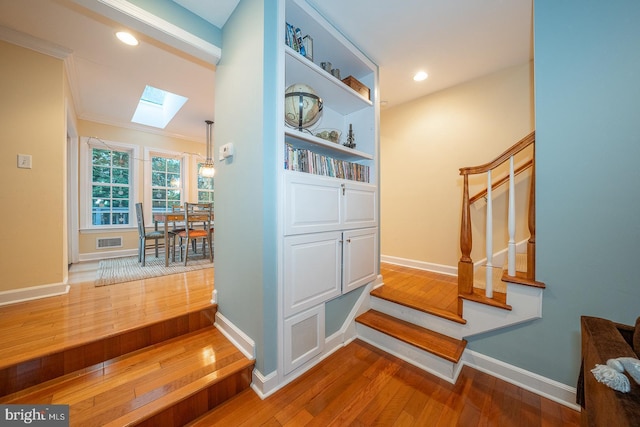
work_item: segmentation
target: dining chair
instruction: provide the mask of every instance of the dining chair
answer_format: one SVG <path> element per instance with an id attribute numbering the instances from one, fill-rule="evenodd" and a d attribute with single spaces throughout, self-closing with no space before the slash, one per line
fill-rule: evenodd
<path id="1" fill-rule="evenodd" d="M 186 222 L 182 221 L 179 222 L 174 220 L 171 224 L 171 228 L 169 232 L 173 239 L 172 249 L 173 253 L 172 257 L 172 261 L 175 262 L 175 258 L 176 250 L 175 245 L 176 241 L 176 237 L 179 237 L 179 233 L 185 230 L 186 226 Z M 180 212 L 184 210 L 184 206 L 178 205 L 174 205 L 170 208 L 172 212 Z M 196 241 L 194 239 L 192 245 L 194 252 L 198 252 L 197 251 Z"/>
<path id="2" fill-rule="evenodd" d="M 180 239 L 180 256 L 184 261 L 185 267 L 187 264 L 189 252 L 189 243 L 201 238 L 204 239 L 203 246 L 207 243 L 210 249 L 209 258 L 212 263 L 213 261 L 213 251 L 211 246 L 210 223 L 210 215 L 206 214 L 206 220 L 202 219 L 202 210 L 196 210 L 194 205 L 200 205 L 196 204 L 185 203 L 184 209 L 185 215 L 185 229 L 176 234 Z M 205 228 L 195 228 L 195 224 L 205 222 Z M 184 251 L 184 259 L 183 256 L 183 249 Z"/>
<path id="3" fill-rule="evenodd" d="M 213 203 L 209 202 L 204 203 L 196 203 L 192 204 L 193 210 L 201 212 L 203 211 L 208 213 L 208 217 L 209 219 L 208 223 L 203 223 L 203 229 L 208 230 L 209 232 L 209 238 L 211 251 L 213 252 L 213 242 L 214 220 Z M 206 257 L 206 248 L 205 241 L 203 238 L 203 253 Z"/>
<path id="4" fill-rule="evenodd" d="M 157 224 L 153 231 L 147 232 L 145 227 L 142 203 L 136 203 L 135 206 L 139 237 L 138 254 L 138 262 L 145 266 L 146 256 L 147 240 L 153 240 L 155 244 L 155 255 L 157 259 L 159 254 L 158 243 L 160 239 L 164 240 L 164 232 L 157 229 Z M 169 248 L 165 248 L 165 250 L 169 250 Z"/>

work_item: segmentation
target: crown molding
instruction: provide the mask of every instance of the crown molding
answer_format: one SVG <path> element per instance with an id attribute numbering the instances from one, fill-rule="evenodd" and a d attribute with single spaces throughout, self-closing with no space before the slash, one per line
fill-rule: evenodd
<path id="1" fill-rule="evenodd" d="M 33 50 L 43 54 L 57 58 L 65 61 L 73 52 L 72 50 L 56 44 L 7 27 L 0 26 L 0 40 Z"/>

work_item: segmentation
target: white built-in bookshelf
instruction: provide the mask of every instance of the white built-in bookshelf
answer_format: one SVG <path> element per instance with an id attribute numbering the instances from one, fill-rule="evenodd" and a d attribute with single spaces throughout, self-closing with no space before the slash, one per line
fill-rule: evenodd
<path id="1" fill-rule="evenodd" d="M 312 46 L 313 60 L 301 54 L 289 37 L 282 41 L 282 54 L 284 69 L 284 89 L 298 82 L 310 86 L 323 101 L 323 111 L 319 122 L 309 129 L 300 130 L 283 125 L 281 139 L 277 142 L 282 145 L 282 210 L 280 252 L 279 356 L 280 380 L 287 381 L 310 367 L 342 339 L 350 339 L 346 335 L 333 339 L 329 345 L 325 334 L 325 314 L 335 299 L 373 282 L 379 273 L 378 226 L 378 180 L 377 66 L 371 61 L 304 0 L 285 0 L 285 22 L 281 23 L 285 30 L 290 26 L 300 30 L 299 38 L 307 37 L 304 45 L 308 50 Z M 338 142 L 315 136 L 321 130 L 337 130 L 341 134 Z M 320 66 L 322 62 L 331 62 L 333 68 L 340 68 L 340 79 Z M 355 147 L 345 146 L 351 125 L 355 138 Z M 349 85 L 341 80 L 350 76 Z"/>
<path id="2" fill-rule="evenodd" d="M 319 14 L 305 3 L 298 0 L 287 0 L 286 5 L 286 23 L 300 30 L 302 37 L 309 36 L 313 41 L 313 60 L 306 57 L 289 45 L 285 45 L 285 87 L 298 83 L 303 83 L 313 88 L 323 102 L 323 111 L 319 122 L 309 130 L 300 130 L 287 127 L 285 133 L 286 153 L 296 150 L 305 150 L 340 161 L 345 161 L 365 166 L 370 170 L 370 180 L 376 179 L 373 168 L 376 146 L 376 117 L 374 105 L 376 93 L 376 66 L 338 32 L 321 18 Z M 350 76 L 369 88 L 371 100 L 350 87 L 341 80 Z M 315 136 L 316 130 L 335 129 L 341 132 L 340 142 L 336 143 Z M 340 80 L 319 65 L 323 62 L 330 62 L 333 68 L 340 68 Z M 345 147 L 350 124 L 355 136 L 355 148 Z M 289 159 L 285 159 L 285 165 L 290 165 Z"/>

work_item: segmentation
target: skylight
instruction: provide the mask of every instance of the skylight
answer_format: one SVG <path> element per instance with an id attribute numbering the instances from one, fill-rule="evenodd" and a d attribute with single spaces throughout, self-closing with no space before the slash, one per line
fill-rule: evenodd
<path id="1" fill-rule="evenodd" d="M 186 102 L 188 98 L 147 85 L 144 90 L 132 119 L 132 122 L 154 127 L 164 129 Z"/>

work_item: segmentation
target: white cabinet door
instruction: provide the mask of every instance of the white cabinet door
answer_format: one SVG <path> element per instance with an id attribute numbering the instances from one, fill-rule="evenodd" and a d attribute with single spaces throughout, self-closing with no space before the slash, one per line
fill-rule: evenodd
<path id="1" fill-rule="evenodd" d="M 378 236 L 377 227 L 365 229 L 346 231 L 343 234 L 343 269 L 342 292 L 345 293 L 364 285 L 376 279 L 378 270 L 377 265 Z"/>
<path id="2" fill-rule="evenodd" d="M 285 235 L 337 230 L 341 228 L 341 209 L 342 189 L 338 180 L 301 173 L 285 173 Z"/>
<path id="3" fill-rule="evenodd" d="M 285 374 L 288 374 L 322 352 L 325 340 L 325 316 L 324 305 L 322 304 L 311 309 L 288 318 L 284 322 L 284 366 Z"/>
<path id="4" fill-rule="evenodd" d="M 285 173 L 285 235 L 310 233 L 339 230 L 351 228 L 361 228 L 377 226 L 377 204 L 376 189 L 375 185 L 337 179 L 302 173 Z"/>
<path id="5" fill-rule="evenodd" d="M 286 317 L 317 305 L 339 295 L 340 295 L 341 289 L 342 232 L 329 232 L 306 235 L 286 237 L 284 241 L 284 313 Z"/>
<path id="6" fill-rule="evenodd" d="M 370 184 L 366 184 L 354 182 L 349 182 L 345 184 L 342 210 L 343 228 L 354 228 L 373 227 L 377 226 L 377 217 L 376 194 L 375 187 Z"/>

